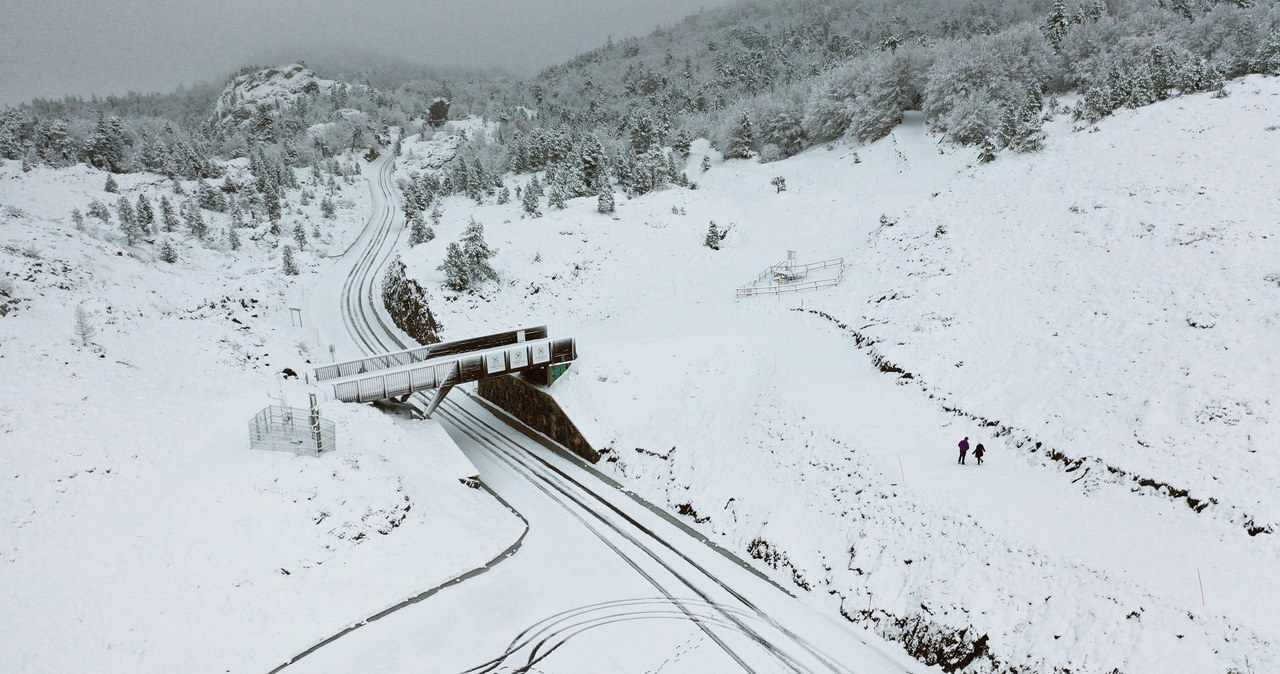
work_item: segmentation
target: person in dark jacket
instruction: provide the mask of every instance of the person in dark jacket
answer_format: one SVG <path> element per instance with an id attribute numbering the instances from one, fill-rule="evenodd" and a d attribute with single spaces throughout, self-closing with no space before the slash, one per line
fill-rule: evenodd
<path id="1" fill-rule="evenodd" d="M 967 435 L 959 444 L 959 456 L 958 463 L 962 465 L 965 464 L 965 458 L 970 446 Z"/>
<path id="2" fill-rule="evenodd" d="M 983 461 L 982 458 L 985 452 L 984 446 L 979 442 L 974 449 L 974 455 L 977 460 L 977 465 L 982 465 Z"/>

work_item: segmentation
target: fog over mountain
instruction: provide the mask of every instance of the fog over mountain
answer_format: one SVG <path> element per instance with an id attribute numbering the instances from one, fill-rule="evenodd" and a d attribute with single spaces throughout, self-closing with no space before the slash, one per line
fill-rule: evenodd
<path id="1" fill-rule="evenodd" d="M 353 54 L 390 57 L 432 65 L 506 69 L 516 74 L 528 74 L 601 43 L 609 37 L 640 35 L 705 8 L 727 4 L 726 0 L 649 0 L 639 3 L 617 0 L 480 0 L 468 3 L 398 0 L 339 1 L 229 0 L 217 3 L 149 0 L 9 0 L 0 20 L 0 105 L 12 105 L 32 98 L 170 90 L 182 84 L 219 79 L 248 62 L 306 59 L 331 60 Z"/>

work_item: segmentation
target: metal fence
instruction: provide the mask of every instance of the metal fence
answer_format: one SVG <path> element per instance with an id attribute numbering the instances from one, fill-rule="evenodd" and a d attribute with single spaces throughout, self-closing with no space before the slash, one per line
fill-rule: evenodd
<path id="1" fill-rule="evenodd" d="M 836 286 L 842 282 L 845 264 L 842 257 L 809 264 L 799 265 L 782 262 L 771 266 L 758 275 L 751 283 L 736 289 L 735 296 L 739 298 L 768 294 L 778 294 Z M 787 277 L 808 275 L 809 272 L 838 266 L 838 273 L 833 277 L 811 281 L 791 281 Z M 777 284 L 759 285 L 764 282 L 781 277 Z"/>
<path id="2" fill-rule="evenodd" d="M 336 448 L 336 432 L 334 422 L 322 419 L 306 409 L 278 406 L 269 406 L 256 415 L 248 424 L 251 449 L 289 451 L 298 454 L 318 455 Z"/>
<path id="3" fill-rule="evenodd" d="M 439 343 L 333 364 L 316 366 L 316 381 L 322 381 L 362 374 L 378 370 L 405 366 L 444 356 L 547 338 L 547 326 L 538 326 L 474 338 Z"/>
<path id="4" fill-rule="evenodd" d="M 333 383 L 334 397 L 345 402 L 367 402 L 398 397 L 419 391 L 473 381 L 492 375 L 505 374 L 569 362 L 577 358 L 575 338 L 559 338 L 523 342 L 495 349 L 472 352 L 425 362 L 415 367 L 372 372 L 362 377 L 344 378 Z"/>

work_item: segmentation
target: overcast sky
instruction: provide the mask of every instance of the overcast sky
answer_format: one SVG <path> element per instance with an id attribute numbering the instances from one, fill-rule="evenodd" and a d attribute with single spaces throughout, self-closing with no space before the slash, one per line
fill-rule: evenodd
<path id="1" fill-rule="evenodd" d="M 705 8 L 728 4 L 731 0 L 473 0 L 462 2 L 427 0 L 0 0 L 0 106 L 40 97 L 53 98 L 71 94 L 171 91 L 181 84 L 218 80 L 250 62 L 320 59 L 328 52 L 387 54 L 409 61 L 443 66 L 500 67 L 522 76 L 603 43 L 607 36 L 642 35 Z"/>

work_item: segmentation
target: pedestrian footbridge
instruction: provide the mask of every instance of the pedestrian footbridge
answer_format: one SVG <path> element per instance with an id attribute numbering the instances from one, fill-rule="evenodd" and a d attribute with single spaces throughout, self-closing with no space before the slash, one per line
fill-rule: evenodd
<path id="1" fill-rule="evenodd" d="M 571 338 L 549 339 L 547 327 L 541 326 L 448 342 L 444 342 L 315 368 L 316 380 L 331 386 L 335 398 L 348 402 L 368 402 L 391 399 L 403 401 L 415 392 L 433 390 L 437 392 L 424 412 L 429 417 L 452 386 L 488 377 L 520 372 L 549 385 L 577 356 L 575 339 Z"/>

